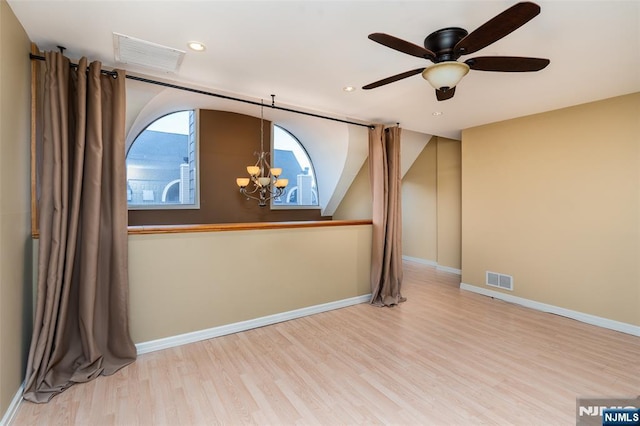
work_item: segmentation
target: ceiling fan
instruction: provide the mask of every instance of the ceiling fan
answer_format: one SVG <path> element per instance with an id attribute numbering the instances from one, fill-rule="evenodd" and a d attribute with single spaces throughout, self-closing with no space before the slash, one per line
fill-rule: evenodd
<path id="1" fill-rule="evenodd" d="M 531 2 L 519 2 L 488 21 L 471 33 L 462 28 L 450 27 L 438 30 L 427 36 L 424 41 L 424 48 L 406 41 L 384 33 L 373 33 L 367 37 L 378 43 L 407 54 L 432 61 L 434 65 L 404 72 L 363 86 L 365 90 L 376 88 L 420 73 L 435 88 L 438 101 L 443 101 L 454 97 L 456 85 L 470 70 L 508 72 L 525 72 L 538 71 L 544 68 L 550 63 L 549 59 L 525 57 L 499 56 L 482 56 L 468 59 L 463 62 L 456 61 L 460 56 L 474 53 L 504 37 L 526 23 L 540 13 L 540 6 Z"/>

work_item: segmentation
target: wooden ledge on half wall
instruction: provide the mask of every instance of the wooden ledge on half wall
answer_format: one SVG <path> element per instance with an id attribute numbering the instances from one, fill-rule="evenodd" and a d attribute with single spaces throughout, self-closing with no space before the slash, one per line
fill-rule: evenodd
<path id="1" fill-rule="evenodd" d="M 282 229 L 300 228 L 342 226 L 372 225 L 372 219 L 366 219 L 364 220 L 338 220 L 316 221 L 265 222 L 245 223 L 209 224 L 167 225 L 156 225 L 128 226 L 128 235 L 159 234 L 176 233 L 209 232 L 236 231 L 247 230 Z M 39 232 L 32 232 L 32 239 L 39 239 Z"/>
<path id="2" fill-rule="evenodd" d="M 128 235 L 155 234 L 178 233 L 235 231 L 250 230 L 283 229 L 319 227 L 343 226 L 372 225 L 372 220 L 339 220 L 315 221 L 266 222 L 246 223 L 210 224 L 176 225 L 156 225 L 128 226 Z"/>

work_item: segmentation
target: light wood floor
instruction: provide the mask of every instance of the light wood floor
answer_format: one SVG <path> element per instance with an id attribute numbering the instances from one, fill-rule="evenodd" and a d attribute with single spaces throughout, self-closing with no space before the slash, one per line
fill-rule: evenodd
<path id="1" fill-rule="evenodd" d="M 409 301 L 395 308 L 379 308 L 364 304 L 184 346 L 143 355 L 134 363 L 114 375 L 74 386 L 47 404 L 22 403 L 11 425 L 181 425 L 248 424 L 271 425 L 304 424 L 408 424 L 466 425 L 491 424 L 574 425 L 576 397 L 633 397 L 640 394 L 640 338 L 600 328 L 550 314 L 545 314 L 458 289 L 459 276 L 435 271 L 429 267 L 406 262 L 403 292 Z"/>

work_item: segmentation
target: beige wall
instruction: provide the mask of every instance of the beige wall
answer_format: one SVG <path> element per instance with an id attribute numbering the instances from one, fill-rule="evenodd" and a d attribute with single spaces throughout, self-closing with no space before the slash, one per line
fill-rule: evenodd
<path id="1" fill-rule="evenodd" d="M 515 278 L 512 295 L 629 324 L 640 325 L 640 142 L 640 94 L 634 94 L 465 130 L 462 139 L 462 279 L 464 283 L 496 290 L 485 286 L 485 270 L 508 274 Z"/>
<path id="2" fill-rule="evenodd" d="M 131 330 L 134 341 L 140 343 L 238 322 L 371 293 L 369 280 L 371 237 L 371 225 L 347 226 L 178 234 L 132 235 L 129 239 L 130 301 Z"/>
<path id="3" fill-rule="evenodd" d="M 426 260 L 437 263 L 437 149 L 438 145 L 437 138 L 433 137 L 404 176 L 402 180 L 402 189 L 403 255 L 418 259 Z"/>
<path id="4" fill-rule="evenodd" d="M 403 255 L 413 258 L 436 263 L 440 266 L 459 270 L 461 265 L 461 160 L 460 141 L 439 137 L 433 137 L 405 175 L 402 182 L 403 212 Z"/>
<path id="5" fill-rule="evenodd" d="M 426 145 L 415 159 L 402 179 L 403 255 L 457 270 L 461 267 L 461 141 L 432 136 Z M 371 205 L 372 203 L 368 162 L 365 163 L 334 214 L 333 218 L 339 220 L 371 219 L 372 215 Z"/>
<path id="6" fill-rule="evenodd" d="M 437 137 L 437 144 L 437 259 L 438 266 L 443 266 L 455 269 L 461 269 L 461 141 Z"/>
<path id="7" fill-rule="evenodd" d="M 4 415 L 22 382 L 25 368 L 27 347 L 31 330 L 31 299 L 30 188 L 30 62 L 29 57 L 30 43 L 26 34 L 5 0 L 0 0 L 0 343 L 0 418 Z"/>
<path id="8" fill-rule="evenodd" d="M 349 220 L 372 219 L 372 198 L 370 182 L 368 159 L 364 163 L 333 215 L 333 220 Z"/>
<path id="9" fill-rule="evenodd" d="M 349 220 L 372 219 L 372 198 L 370 182 L 368 158 L 366 159 L 341 202 L 334 212 L 333 219 L 338 220 Z M 401 172 L 403 180 L 408 170 L 423 150 L 431 138 L 431 135 L 416 132 L 404 129 L 402 129 L 401 140 Z"/>

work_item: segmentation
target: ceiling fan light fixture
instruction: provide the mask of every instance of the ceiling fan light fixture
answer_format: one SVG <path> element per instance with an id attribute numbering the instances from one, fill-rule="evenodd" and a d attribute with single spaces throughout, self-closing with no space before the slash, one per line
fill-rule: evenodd
<path id="1" fill-rule="evenodd" d="M 444 88 L 450 89 L 456 86 L 469 71 L 469 66 L 465 63 L 454 61 L 443 62 L 437 63 L 424 69 L 422 73 L 423 78 L 428 81 L 433 88 L 440 90 Z"/>

